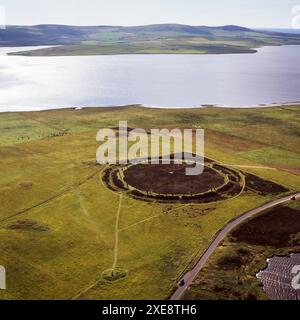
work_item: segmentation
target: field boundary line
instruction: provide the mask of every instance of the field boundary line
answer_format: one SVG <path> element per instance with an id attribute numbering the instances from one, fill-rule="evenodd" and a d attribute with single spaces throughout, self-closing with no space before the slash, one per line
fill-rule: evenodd
<path id="1" fill-rule="evenodd" d="M 154 219 L 160 216 L 162 216 L 163 213 L 159 213 L 161 214 L 158 214 L 154 216 L 148 218 L 140 221 L 131 225 L 124 227 L 120 229 L 118 230 L 120 231 L 124 231 L 136 226 L 143 223 Z"/>

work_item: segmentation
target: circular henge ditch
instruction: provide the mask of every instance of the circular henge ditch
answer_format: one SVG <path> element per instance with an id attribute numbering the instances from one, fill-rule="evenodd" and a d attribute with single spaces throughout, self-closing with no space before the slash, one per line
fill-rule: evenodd
<path id="1" fill-rule="evenodd" d="M 182 163 L 180 164 L 173 160 L 168 164 L 150 164 L 143 162 L 125 165 L 112 165 L 105 170 L 102 177 L 103 181 L 107 187 L 114 191 L 126 192 L 130 196 L 140 200 L 154 202 L 165 202 L 170 203 L 179 202 L 183 203 L 186 202 L 209 203 L 228 199 L 237 195 L 243 190 L 244 184 L 244 176 L 239 171 L 219 164 L 205 158 L 205 167 L 202 175 L 190 176 L 186 175 L 186 168 L 191 167 L 191 164 Z"/>

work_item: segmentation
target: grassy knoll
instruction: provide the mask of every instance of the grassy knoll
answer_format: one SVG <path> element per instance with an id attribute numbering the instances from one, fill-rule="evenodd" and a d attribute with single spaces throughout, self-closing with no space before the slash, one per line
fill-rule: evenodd
<path id="1" fill-rule="evenodd" d="M 97 129 L 118 126 L 118 120 L 128 120 L 129 127 L 156 128 L 185 128 L 189 127 L 206 129 L 206 156 L 225 164 L 285 186 L 291 190 L 300 190 L 299 120 L 300 110 L 298 106 L 292 107 L 261 109 L 228 109 L 214 108 L 179 110 L 148 109 L 138 106 L 130 106 L 122 108 L 90 108 L 79 110 L 70 109 L 20 113 L 0 113 L 0 239 L 0 264 L 7 268 L 7 291 L 0 291 L 0 299 L 38 299 L 42 298 L 57 299 L 162 299 L 167 297 L 179 276 L 205 249 L 218 230 L 234 217 L 271 199 L 274 195 L 264 195 L 251 191 L 244 192 L 238 197 L 220 202 L 207 204 L 174 204 L 146 202 L 123 196 L 120 204 L 120 193 L 113 192 L 103 185 L 101 178 L 104 167 L 95 164 L 95 153 L 98 145 L 95 139 Z M 109 271 L 115 266 L 115 273 L 110 281 Z M 271 157 L 267 154 L 271 149 Z"/>

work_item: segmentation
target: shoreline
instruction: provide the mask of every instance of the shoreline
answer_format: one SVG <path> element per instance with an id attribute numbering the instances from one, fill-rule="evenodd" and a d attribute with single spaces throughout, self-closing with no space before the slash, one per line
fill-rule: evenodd
<path id="1" fill-rule="evenodd" d="M 198 56 L 205 55 L 234 55 L 257 54 L 262 49 L 269 47 L 297 46 L 300 46 L 300 44 L 270 44 L 268 45 L 262 45 L 251 48 L 247 51 L 243 52 L 222 52 L 218 53 L 208 52 L 177 52 L 171 52 L 163 51 L 154 53 L 152 52 L 148 52 L 118 53 L 102 53 L 80 54 L 47 54 L 35 55 L 34 52 L 40 52 L 40 50 L 50 49 L 54 49 L 65 46 L 67 45 L 48 45 L 26 46 L 0 46 L 0 53 L 2 49 L 11 49 L 4 52 L 6 57 L 16 57 L 39 58 L 44 58 L 67 57 L 83 57 L 108 56 L 141 55 L 187 55 L 185 56 L 194 55 Z"/>
<path id="2" fill-rule="evenodd" d="M 0 109 L 0 114 L 11 113 L 39 112 L 53 111 L 58 110 L 70 110 L 81 111 L 87 109 L 102 109 L 121 108 L 125 108 L 134 107 L 151 109 L 168 110 L 181 110 L 202 109 L 209 108 L 232 109 L 262 109 L 269 108 L 292 107 L 300 107 L 300 99 L 299 101 L 278 103 L 276 102 L 268 104 L 249 105 L 241 106 L 236 106 L 216 104 L 206 104 L 195 106 L 180 107 L 168 106 L 160 106 L 141 104 L 135 104 L 117 105 L 111 106 L 113 105 L 97 106 L 70 106 L 47 108 L 43 109 L 17 110 L 13 110 L 11 111 L 7 110 L 1 111 Z"/>

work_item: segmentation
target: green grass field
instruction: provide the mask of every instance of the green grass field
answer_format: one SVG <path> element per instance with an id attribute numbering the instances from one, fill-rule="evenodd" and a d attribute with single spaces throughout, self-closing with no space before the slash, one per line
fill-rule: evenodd
<path id="1" fill-rule="evenodd" d="M 98 129 L 118 127 L 118 120 L 128 120 L 128 126 L 135 128 L 205 128 L 205 155 L 210 158 L 282 185 L 293 191 L 300 191 L 300 106 L 256 109 L 226 109 L 218 108 L 188 109 L 150 109 L 139 106 L 110 108 L 89 108 L 81 110 L 67 109 L 38 112 L 10 113 L 0 113 L 0 253 L 0 264 L 7 268 L 7 290 L 0 292 L 0 299 L 166 299 L 182 273 L 201 255 L 215 235 L 228 221 L 246 211 L 272 199 L 274 195 L 264 196 L 248 190 L 237 197 L 220 202 L 207 204 L 169 204 L 146 202 L 129 198 L 125 194 L 113 192 L 103 185 L 101 177 L 105 167 L 96 164 L 95 157 L 97 148 L 96 135 Z M 107 279 L 112 268 L 116 270 L 115 281 L 111 282 Z"/>

